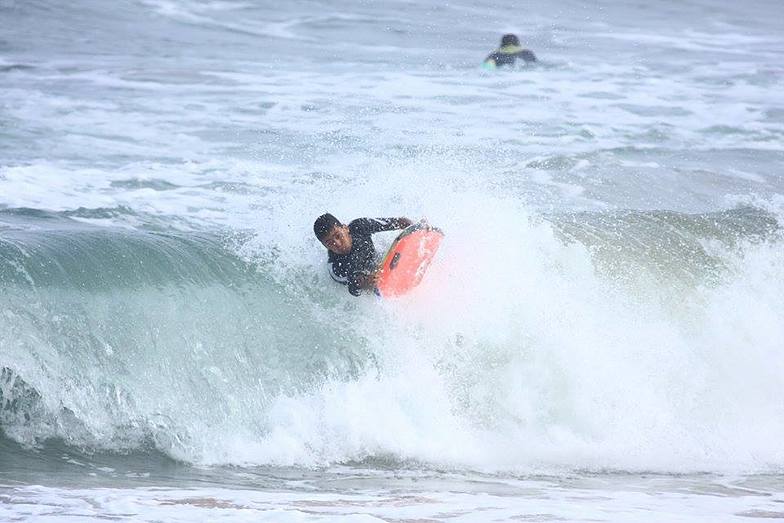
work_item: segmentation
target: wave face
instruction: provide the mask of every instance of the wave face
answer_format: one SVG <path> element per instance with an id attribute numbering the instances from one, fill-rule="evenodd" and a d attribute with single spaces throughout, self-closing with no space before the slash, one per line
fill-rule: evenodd
<path id="1" fill-rule="evenodd" d="M 87 448 L 127 449 L 151 443 L 177 455 L 197 460 L 200 445 L 209 443 L 211 430 L 226 431 L 231 425 L 248 430 L 259 429 L 258 415 L 272 398 L 334 375 L 347 379 L 356 373 L 367 358 L 349 353 L 351 345 L 320 336 L 319 330 L 307 327 L 315 322 L 294 296 L 287 296 L 272 282 L 226 250 L 216 238 L 108 230 L 74 222 L 66 218 L 24 211 L 13 214 L 12 224 L 24 217 L 24 227 L 4 227 L 0 247 L 2 298 L 2 425 L 6 435 L 29 444 L 54 436 Z"/>
<path id="2" fill-rule="evenodd" d="M 702 215 L 655 212 L 581 213 L 532 218 L 511 199 L 504 207 L 491 203 L 507 225 L 490 231 L 468 220 L 450 224 L 470 241 L 463 245 L 446 242 L 440 259 L 416 296 L 392 303 L 345 299 L 341 290 L 328 286 L 324 273 L 280 264 L 277 256 L 239 257 L 237 243 L 204 234 L 125 231 L 84 224 L 62 215 L 25 210 L 5 211 L 0 241 L 1 331 L 0 423 L 6 436 L 30 446 L 55 438 L 88 451 L 158 450 L 184 461 L 198 463 L 316 465 L 359 460 L 423 461 L 447 466 L 521 470 L 563 468 L 644 470 L 759 469 L 781 467 L 784 457 L 777 435 L 784 429 L 784 407 L 779 400 L 784 332 L 784 254 L 776 215 L 753 207 Z"/>

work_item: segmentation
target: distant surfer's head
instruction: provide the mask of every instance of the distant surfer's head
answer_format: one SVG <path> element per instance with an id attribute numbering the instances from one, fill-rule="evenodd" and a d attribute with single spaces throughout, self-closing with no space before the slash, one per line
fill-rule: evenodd
<path id="1" fill-rule="evenodd" d="M 347 254 L 351 249 L 353 242 L 347 226 L 342 224 L 339 220 L 329 213 L 325 213 L 317 218 L 314 223 L 314 233 L 321 243 L 329 250 L 338 254 Z"/>
<path id="2" fill-rule="evenodd" d="M 506 34 L 502 36 L 501 43 L 501 47 L 510 46 L 520 46 L 520 42 L 517 36 L 513 34 Z"/>

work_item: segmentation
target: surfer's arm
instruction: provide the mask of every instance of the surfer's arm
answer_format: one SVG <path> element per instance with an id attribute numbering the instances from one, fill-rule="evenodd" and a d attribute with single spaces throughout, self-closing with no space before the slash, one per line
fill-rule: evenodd
<path id="1" fill-rule="evenodd" d="M 403 229 L 411 225 L 413 222 L 409 219 L 405 217 L 399 217 L 395 218 L 361 218 L 354 220 L 351 224 L 351 226 L 363 229 L 371 234 L 379 232 L 389 231 Z"/>
<path id="2" fill-rule="evenodd" d="M 362 292 L 362 288 L 355 282 L 353 281 L 348 283 L 348 290 L 351 295 L 356 296 L 360 296 Z"/>
<path id="3" fill-rule="evenodd" d="M 355 296 L 360 296 L 363 290 L 371 290 L 375 289 L 377 281 L 377 273 L 365 273 L 359 272 L 352 275 L 348 280 L 348 289 L 351 294 Z"/>
<path id="4" fill-rule="evenodd" d="M 527 62 L 536 62 L 537 60 L 535 54 L 531 51 L 527 49 L 523 49 L 523 50 L 519 52 L 517 56 Z"/>
<path id="5" fill-rule="evenodd" d="M 497 65 L 497 61 L 496 57 L 497 51 L 487 56 L 482 64 L 483 69 L 491 70 L 495 69 Z"/>
<path id="6" fill-rule="evenodd" d="M 344 285 L 348 285 L 348 278 L 345 273 L 345 271 L 337 263 L 329 262 L 329 266 L 328 269 L 330 276 L 334 281 Z"/>
<path id="7" fill-rule="evenodd" d="M 365 279 L 365 274 L 358 271 L 352 273 L 348 265 L 341 263 L 336 260 L 330 260 L 329 265 L 329 274 L 334 281 L 346 286 L 350 294 L 354 296 L 360 296 L 368 283 Z"/>

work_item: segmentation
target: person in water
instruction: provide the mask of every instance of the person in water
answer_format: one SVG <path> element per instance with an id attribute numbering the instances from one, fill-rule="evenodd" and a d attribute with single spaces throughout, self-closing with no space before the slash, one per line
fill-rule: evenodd
<path id="1" fill-rule="evenodd" d="M 519 40 L 517 36 L 513 34 L 506 34 L 502 37 L 500 47 L 488 56 L 483 63 L 483 67 L 487 69 L 493 69 L 504 66 L 514 66 L 518 59 L 522 60 L 527 63 L 537 61 L 536 57 L 532 51 L 522 48 Z"/>
<path id="2" fill-rule="evenodd" d="M 414 223 L 406 217 L 394 218 L 358 218 L 345 225 L 332 215 L 327 213 L 318 217 L 314 223 L 314 232 L 319 241 L 328 249 L 328 262 L 330 266 L 330 275 L 335 281 L 348 286 L 348 291 L 355 296 L 359 296 L 363 290 L 373 291 L 376 285 L 378 262 L 371 235 L 379 232 L 403 229 Z"/>

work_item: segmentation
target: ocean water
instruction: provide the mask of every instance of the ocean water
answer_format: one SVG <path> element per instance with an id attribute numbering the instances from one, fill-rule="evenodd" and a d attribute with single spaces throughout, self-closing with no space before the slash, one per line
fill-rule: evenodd
<path id="1" fill-rule="evenodd" d="M 777 0 L 740 3 L 727 1 L 503 2 L 174 0 L 0 0 L 0 521 L 539 521 L 694 522 L 784 520 L 784 4 Z M 437 258 L 419 289 L 398 301 L 352 297 L 327 276 L 324 251 L 312 235 L 312 220 L 326 210 L 345 220 L 363 216 L 425 217 L 447 233 Z M 541 59 L 536 65 L 489 73 L 478 66 L 505 32 L 515 32 Z M 395 235 L 376 236 L 381 250 Z"/>

